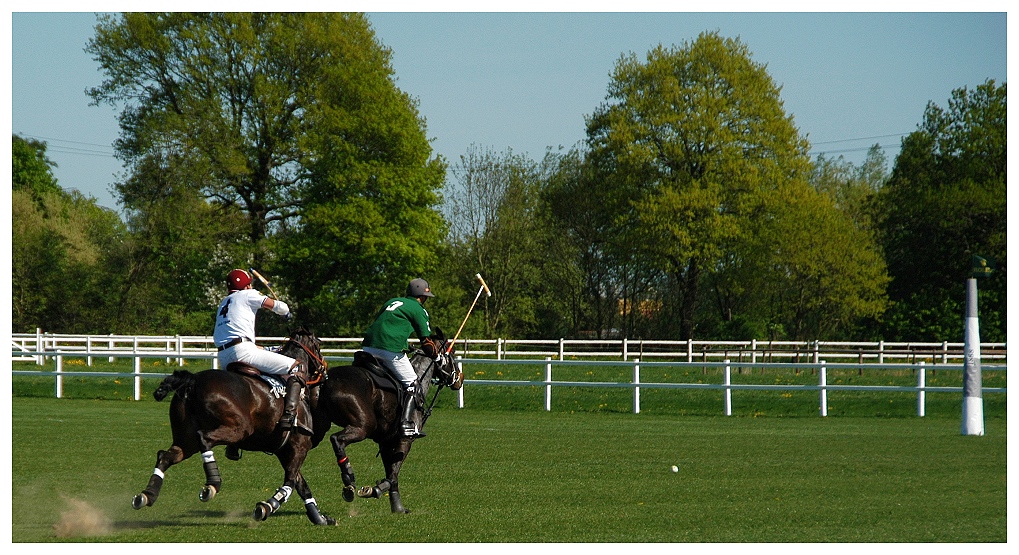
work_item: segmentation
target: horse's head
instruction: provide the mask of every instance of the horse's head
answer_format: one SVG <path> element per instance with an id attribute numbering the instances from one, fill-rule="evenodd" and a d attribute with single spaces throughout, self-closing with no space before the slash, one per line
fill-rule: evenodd
<path id="1" fill-rule="evenodd" d="M 280 352 L 295 359 L 305 361 L 308 367 L 308 382 L 313 383 L 317 381 L 324 375 L 328 368 L 328 364 L 321 355 L 321 341 L 310 331 L 302 327 L 295 330 Z"/>
<path id="2" fill-rule="evenodd" d="M 449 387 L 454 390 L 461 389 L 463 382 L 463 377 L 462 372 L 453 359 L 453 351 L 447 352 L 448 346 L 448 341 L 441 329 L 435 328 L 431 337 L 438 349 L 439 354 L 434 361 L 426 371 L 431 370 L 430 380 L 435 384 Z"/>

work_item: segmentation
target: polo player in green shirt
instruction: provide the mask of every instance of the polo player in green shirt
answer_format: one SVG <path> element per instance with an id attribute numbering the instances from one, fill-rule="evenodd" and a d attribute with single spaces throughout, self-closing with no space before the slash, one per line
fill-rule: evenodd
<path id="1" fill-rule="evenodd" d="M 430 318 L 423 305 L 428 297 L 434 297 L 427 282 L 422 279 L 414 279 L 409 284 L 405 296 L 388 300 L 365 332 L 361 350 L 373 355 L 382 362 L 388 371 L 403 385 L 407 392 L 402 409 L 401 431 L 404 436 L 413 438 L 424 437 L 424 433 L 417 428 L 413 416 L 416 409 L 417 377 L 407 354 L 412 333 L 420 339 L 422 350 L 433 359 L 438 353 L 437 348 L 431 338 Z"/>

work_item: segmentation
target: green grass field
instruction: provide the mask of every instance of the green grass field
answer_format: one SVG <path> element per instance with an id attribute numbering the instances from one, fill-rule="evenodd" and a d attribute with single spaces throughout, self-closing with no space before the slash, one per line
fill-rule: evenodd
<path id="1" fill-rule="evenodd" d="M 149 396 L 156 382 L 146 380 L 144 401 L 129 401 L 131 385 L 98 378 L 65 383 L 66 399 L 53 399 L 53 378 L 14 378 L 12 408 L 12 542 L 25 542 L 717 542 L 1006 542 L 1006 395 L 985 398 L 985 437 L 961 437 L 959 398 L 929 401 L 928 417 L 915 418 L 915 395 L 870 393 L 868 398 L 828 395 L 834 408 L 827 419 L 817 416 L 817 395 L 785 397 L 775 392 L 734 392 L 735 417 L 721 417 L 721 392 L 645 391 L 642 414 L 631 414 L 629 391 L 563 387 L 550 413 L 543 410 L 542 388 L 467 387 L 467 409 L 455 409 L 453 393 L 445 391 L 428 425 L 429 436 L 417 442 L 401 475 L 401 491 L 410 515 L 391 515 L 387 500 L 341 500 L 339 473 L 327 442 L 312 451 L 303 470 L 323 512 L 338 519 L 338 527 L 312 527 L 297 496 L 264 523 L 250 517 L 254 504 L 270 496 L 283 480 L 275 457 L 248 452 L 240 462 L 228 461 L 217 446 L 224 490 L 208 504 L 197 500 L 204 478 L 197 456 L 169 470 L 158 504 L 134 512 L 130 499 L 144 487 L 154 465 L 156 451 L 169 445 L 168 403 L 155 403 Z M 372 442 L 364 442 L 349 450 L 361 486 L 384 477 Z M 882 414 L 857 414 L 880 406 Z"/>

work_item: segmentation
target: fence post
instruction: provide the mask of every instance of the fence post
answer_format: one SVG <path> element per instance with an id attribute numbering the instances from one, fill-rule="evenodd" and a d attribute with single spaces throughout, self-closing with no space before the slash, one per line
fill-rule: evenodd
<path id="1" fill-rule="evenodd" d="M 640 375 L 639 358 L 634 360 L 633 378 L 634 388 L 634 414 L 640 414 Z"/>
<path id="2" fill-rule="evenodd" d="M 921 361 L 919 364 L 920 366 L 917 373 L 918 375 L 918 381 L 917 385 L 918 389 L 917 402 L 917 414 L 920 418 L 925 416 L 925 361 Z"/>
<path id="3" fill-rule="evenodd" d="M 821 365 L 819 370 L 820 394 L 820 411 L 822 417 L 826 417 L 828 414 L 826 382 L 826 372 L 825 361 L 821 360 L 820 363 Z"/>
<path id="4" fill-rule="evenodd" d="M 42 341 L 42 335 L 41 328 L 37 328 L 36 333 L 36 339 L 35 350 L 40 353 L 43 353 L 44 347 Z M 44 365 L 44 358 L 42 354 L 36 355 L 36 361 L 37 365 Z"/>
<path id="5" fill-rule="evenodd" d="M 502 360 L 502 356 L 503 342 L 502 338 L 497 338 L 496 349 L 497 360 Z"/>
<path id="6" fill-rule="evenodd" d="M 138 355 L 138 337 L 135 335 L 133 343 L 134 367 L 134 400 L 140 400 L 141 392 L 141 359 Z"/>
<path id="7" fill-rule="evenodd" d="M 693 362 L 693 351 L 692 344 L 693 342 L 692 338 L 687 340 L 687 362 Z"/>
<path id="8" fill-rule="evenodd" d="M 628 357 L 628 341 L 626 337 L 622 338 L 622 359 L 623 361 L 627 361 Z"/>
<path id="9" fill-rule="evenodd" d="M 884 342 L 882 339 L 879 343 L 879 356 L 878 354 L 879 361 L 878 359 L 879 364 L 884 364 L 885 359 L 884 358 Z"/>
<path id="10" fill-rule="evenodd" d="M 86 352 L 88 352 L 87 361 L 87 366 L 90 367 L 93 365 L 93 358 L 91 354 L 92 350 L 92 339 L 89 334 L 86 338 Z"/>
<path id="11" fill-rule="evenodd" d="M 757 340 L 754 338 L 751 342 L 751 363 L 756 365 L 757 359 Z M 751 372 L 752 374 L 752 369 Z M 763 369 L 762 372 L 763 374 Z"/>
<path id="12" fill-rule="evenodd" d="M 458 408 L 464 409 L 464 403 L 464 389 L 462 386 L 458 391 Z M 458 358 L 457 362 L 457 366 L 461 374 L 463 374 L 463 364 L 462 359 Z"/>
<path id="13" fill-rule="evenodd" d="M 112 341 L 112 334 L 109 334 L 111 338 L 108 343 L 108 350 L 113 351 L 115 345 L 113 339 Z M 108 362 L 112 363 L 116 360 L 114 356 L 110 356 L 109 358 L 108 356 Z"/>
<path id="14" fill-rule="evenodd" d="M 546 362 L 545 375 L 545 411 L 551 411 L 551 400 L 552 388 L 551 384 L 552 378 L 552 370 L 551 357 L 545 357 Z"/>
<path id="15" fill-rule="evenodd" d="M 727 386 L 724 390 L 724 410 L 726 416 L 731 416 L 732 412 L 731 407 L 731 387 L 727 387 L 731 385 L 731 372 L 730 359 L 725 359 L 724 376 L 724 385 Z"/>
<path id="16" fill-rule="evenodd" d="M 947 341 L 943 341 L 942 346 L 942 352 L 943 350 L 942 358 L 942 363 L 947 365 L 948 361 L 948 343 Z"/>
<path id="17" fill-rule="evenodd" d="M 560 338 L 559 343 L 559 359 L 560 361 L 564 360 L 564 338 Z"/>
<path id="18" fill-rule="evenodd" d="M 177 354 L 179 355 L 183 354 L 183 344 L 181 336 L 177 334 L 176 338 L 177 348 Z M 184 366 L 184 361 L 183 357 L 178 356 L 178 366 Z"/>
<path id="19" fill-rule="evenodd" d="M 63 381 L 61 373 L 63 372 L 63 358 L 60 354 L 55 357 L 56 385 L 55 383 L 56 398 L 62 398 L 63 388 Z"/>

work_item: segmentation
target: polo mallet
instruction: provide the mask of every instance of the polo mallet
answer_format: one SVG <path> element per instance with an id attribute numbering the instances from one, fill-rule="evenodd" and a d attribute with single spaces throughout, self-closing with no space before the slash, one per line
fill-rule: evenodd
<path id="1" fill-rule="evenodd" d="M 249 272 L 265 284 L 271 295 L 274 300 L 278 300 L 277 296 L 268 280 L 253 268 L 249 268 Z"/>
<path id="2" fill-rule="evenodd" d="M 479 298 L 482 292 L 485 292 L 489 298 L 492 294 L 489 288 L 480 274 L 479 272 L 476 277 L 481 284 L 476 296 L 461 325 L 453 339 L 447 346 L 446 351 L 446 355 L 451 352 L 456 341 Z"/>

